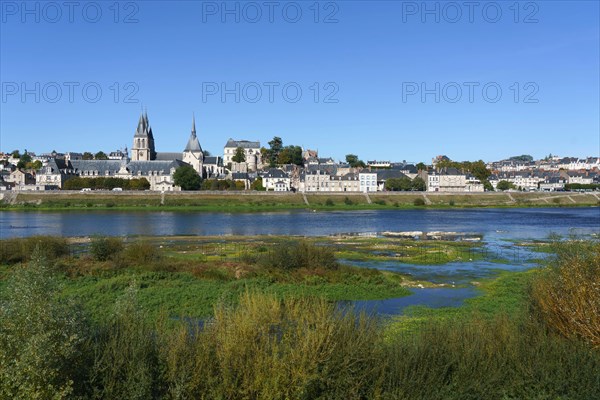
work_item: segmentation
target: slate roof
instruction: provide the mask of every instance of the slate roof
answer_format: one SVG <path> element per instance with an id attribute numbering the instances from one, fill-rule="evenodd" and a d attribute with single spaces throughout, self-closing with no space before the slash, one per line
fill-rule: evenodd
<path id="1" fill-rule="evenodd" d="M 217 156 L 209 156 L 204 158 L 204 164 L 211 165 L 216 165 L 221 166 L 223 165 L 223 161 L 221 157 Z"/>
<path id="2" fill-rule="evenodd" d="M 137 175 L 140 171 L 142 175 L 146 175 L 152 171 L 157 171 L 166 174 L 170 173 L 171 168 L 177 168 L 183 165 L 188 165 L 180 160 L 166 161 L 158 161 L 154 160 L 152 161 L 132 161 L 127 165 L 127 169 L 133 174 L 131 175 Z"/>
<path id="3" fill-rule="evenodd" d="M 265 176 L 267 178 L 287 178 L 290 176 L 283 171 L 279 169 L 273 168 L 271 168 Z"/>
<path id="4" fill-rule="evenodd" d="M 202 148 L 201 147 L 198 139 L 196 135 L 195 118 L 195 116 L 193 116 L 192 128 L 191 132 L 190 137 L 184 150 L 184 151 L 197 152 L 202 152 Z"/>
<path id="5" fill-rule="evenodd" d="M 118 172 L 120 168 L 121 162 L 120 160 L 71 160 L 70 163 L 75 173 L 81 173 L 81 171 L 97 171 L 99 175 L 105 175 L 107 171 L 110 173 L 114 173 Z"/>
<path id="6" fill-rule="evenodd" d="M 174 152 L 157 152 L 156 155 L 155 160 L 158 161 L 166 161 L 181 160 L 182 157 L 182 153 Z"/>
<path id="7" fill-rule="evenodd" d="M 227 142 L 225 146 L 227 148 L 239 148 L 237 147 L 246 148 L 260 148 L 260 142 L 256 141 L 251 141 L 243 140 L 237 141 L 230 138 Z"/>
<path id="8" fill-rule="evenodd" d="M 406 175 L 398 170 L 392 169 L 388 169 L 390 170 L 380 170 L 376 171 L 377 175 L 377 180 L 380 181 L 384 181 L 390 179 L 398 179 L 406 177 Z"/>

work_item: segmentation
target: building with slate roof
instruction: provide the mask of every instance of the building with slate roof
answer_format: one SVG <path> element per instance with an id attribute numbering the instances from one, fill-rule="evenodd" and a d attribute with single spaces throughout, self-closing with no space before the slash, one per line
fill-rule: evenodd
<path id="1" fill-rule="evenodd" d="M 126 179 L 145 178 L 150 184 L 150 190 L 161 191 L 177 191 L 182 189 L 174 184 L 173 176 L 177 168 L 186 165 L 190 165 L 205 179 L 224 175 L 223 163 L 221 157 L 205 157 L 196 134 L 195 117 L 192 122 L 192 130 L 186 146 L 182 153 L 164 153 L 156 152 L 154 145 L 154 136 L 145 111 L 140 117 L 133 139 L 132 158 L 124 151 L 120 159 L 96 160 L 68 159 L 53 158 L 38 173 L 36 177 L 36 184 L 51 187 L 62 188 L 66 180 L 75 177 L 110 177 Z"/>
<path id="2" fill-rule="evenodd" d="M 225 166 L 233 162 L 232 159 L 236 152 L 237 148 L 242 148 L 244 152 L 248 171 L 257 171 L 263 167 L 261 158 L 260 143 L 259 141 L 235 140 L 230 138 L 224 146 L 224 154 L 223 158 Z"/>

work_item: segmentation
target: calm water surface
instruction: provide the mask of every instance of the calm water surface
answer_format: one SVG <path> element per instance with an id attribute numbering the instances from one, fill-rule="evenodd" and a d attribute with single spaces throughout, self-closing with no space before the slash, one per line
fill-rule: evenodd
<path id="1" fill-rule="evenodd" d="M 569 235 L 600 235 L 600 207 L 585 208 L 472 209 L 352 211 L 334 212 L 319 212 L 301 211 L 266 213 L 145 212 L 113 211 L 14 212 L 0 210 L 0 238 L 25 237 L 34 235 L 75 236 L 105 235 L 118 236 L 143 235 L 159 236 L 168 235 L 290 235 L 319 236 L 339 234 L 375 234 L 387 231 L 447 231 L 476 233 L 483 236 L 484 250 L 491 255 L 484 260 L 454 262 L 442 265 L 414 265 L 388 261 L 348 262 L 358 266 L 389 270 L 411 275 L 416 279 L 434 282 L 461 285 L 460 288 L 434 288 L 414 289 L 412 295 L 395 299 L 354 302 L 357 308 L 385 315 L 401 314 L 406 306 L 452 307 L 460 306 L 465 299 L 476 296 L 477 292 L 470 282 L 488 277 L 500 270 L 523 270 L 534 266 L 530 259 L 541 256 L 511 243 L 515 240 L 546 239 L 550 234 Z"/>
<path id="2" fill-rule="evenodd" d="M 135 235 L 305 235 L 315 236 L 345 233 L 372 233 L 386 231 L 453 231 L 482 233 L 487 239 L 494 238 L 526 239 L 545 238 L 550 233 L 567 234 L 571 233 L 582 234 L 597 233 L 600 229 L 600 207 L 585 208 L 478 209 L 412 210 L 383 210 L 328 212 L 299 211 L 264 213 L 152 212 L 110 211 L 101 212 L 95 211 L 28 212 L 0 211 L 0 238 L 21 237 L 36 235 L 87 236 L 97 234 L 118 236 Z"/>

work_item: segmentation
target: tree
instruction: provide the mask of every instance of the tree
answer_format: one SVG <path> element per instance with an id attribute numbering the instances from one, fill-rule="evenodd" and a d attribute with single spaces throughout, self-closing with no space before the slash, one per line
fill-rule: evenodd
<path id="1" fill-rule="evenodd" d="M 82 156 L 82 159 L 85 160 L 91 160 L 95 157 L 94 156 L 91 152 L 84 152 Z"/>
<path id="2" fill-rule="evenodd" d="M 42 168 L 42 162 L 39 160 L 35 160 L 35 161 L 27 163 L 25 167 L 27 169 L 32 170 L 36 170 L 36 171 Z"/>
<path id="3" fill-rule="evenodd" d="M 263 186 L 263 181 L 261 177 L 259 177 L 253 181 L 250 187 L 252 189 L 250 190 L 260 191 L 264 191 L 265 189 Z"/>
<path id="4" fill-rule="evenodd" d="M 21 155 L 18 163 L 17 164 L 17 168 L 21 169 L 26 168 L 28 164 L 32 162 L 32 157 L 28 154 L 26 150 L 25 151 L 22 155 Z"/>
<path id="5" fill-rule="evenodd" d="M 242 163 L 246 161 L 246 156 L 243 148 L 242 147 L 238 147 L 235 152 L 235 154 L 232 158 L 232 161 L 238 163 Z"/>
<path id="6" fill-rule="evenodd" d="M 267 151 L 268 160 L 271 167 L 275 167 L 277 165 L 277 161 L 280 153 L 283 147 L 283 142 L 281 138 L 279 137 L 275 137 L 270 141 L 268 143 L 270 147 Z"/>
<path id="7" fill-rule="evenodd" d="M 21 157 L 20 152 L 19 150 L 13 150 L 12 154 L 11 152 L 11 157 L 17 159 L 19 159 Z"/>
<path id="8" fill-rule="evenodd" d="M 194 168 L 188 165 L 185 165 L 178 168 L 177 169 L 174 174 L 174 180 L 175 184 L 179 186 L 184 190 L 199 190 L 203 181 Z"/>
<path id="9" fill-rule="evenodd" d="M 426 185 L 425 181 L 421 178 L 419 177 L 415 177 L 412 182 L 412 190 L 419 191 L 425 191 L 426 189 Z"/>
<path id="10" fill-rule="evenodd" d="M 365 167 L 365 163 L 361 160 L 359 160 L 358 156 L 354 154 L 347 154 L 345 158 L 347 163 L 350 164 L 351 167 L 356 168 L 363 168 Z"/>
<path id="11" fill-rule="evenodd" d="M 303 165 L 302 148 L 299 146 L 295 146 L 291 145 L 283 148 L 280 152 L 277 160 L 279 165 L 290 164 Z"/>
<path id="12" fill-rule="evenodd" d="M 524 155 L 510 157 L 509 160 L 513 161 L 532 162 L 534 158 L 530 155 L 528 155 L 524 154 Z"/>
<path id="13" fill-rule="evenodd" d="M 420 171 L 423 171 L 427 169 L 426 163 L 425 165 L 423 162 L 418 162 L 420 163 L 416 164 L 416 168 Z"/>
<path id="14" fill-rule="evenodd" d="M 99 160 L 108 160 L 108 156 L 102 151 L 98 151 L 94 156 L 94 159 Z"/>
<path id="15" fill-rule="evenodd" d="M 497 190 L 505 191 L 506 190 L 513 189 L 515 188 L 514 184 L 510 182 L 505 180 L 502 180 L 498 182 L 497 187 L 496 185 Z"/>
<path id="16" fill-rule="evenodd" d="M 13 399 L 60 399 L 74 397 L 83 393 L 78 393 L 78 384 L 85 380 L 82 375 L 87 363 L 84 348 L 88 333 L 80 308 L 70 301 L 60 297 L 60 289 L 58 281 L 52 274 L 42 248 L 38 244 L 32 255 L 32 260 L 27 268 L 17 268 L 6 287 L 6 292 L 0 305 L 0 383 L 0 398 Z"/>

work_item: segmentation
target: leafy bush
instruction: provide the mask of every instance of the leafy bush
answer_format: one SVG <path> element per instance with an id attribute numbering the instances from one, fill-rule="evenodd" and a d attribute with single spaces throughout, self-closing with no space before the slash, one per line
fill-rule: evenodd
<path id="1" fill-rule="evenodd" d="M 64 189 L 69 190 L 79 190 L 84 188 L 88 188 L 100 190 L 111 190 L 115 188 L 121 188 L 125 190 L 147 190 L 151 187 L 149 181 L 145 178 L 141 178 L 127 179 L 111 177 L 99 177 L 95 178 L 81 177 L 73 177 L 64 182 Z"/>
<path id="2" fill-rule="evenodd" d="M 328 206 L 334 206 L 334 201 L 333 203 L 332 199 L 328 198 L 325 202 L 325 205 Z"/>
<path id="3" fill-rule="evenodd" d="M 17 238 L 0 240 L 0 263 L 11 264 L 28 261 L 36 248 L 43 257 L 48 260 L 52 260 L 70 254 L 69 246 L 66 239 L 57 237 L 47 236 L 33 236 L 26 238 Z"/>
<path id="4" fill-rule="evenodd" d="M 347 205 L 352 205 L 354 204 L 352 200 L 350 198 L 346 197 L 345 196 L 344 203 Z"/>
<path id="5" fill-rule="evenodd" d="M 136 242 L 129 245 L 124 249 L 123 256 L 126 262 L 130 265 L 141 265 L 154 263 L 160 261 L 162 258 L 162 254 L 159 249 L 155 246 L 146 242 Z"/>
<path id="6" fill-rule="evenodd" d="M 97 385 L 96 394 L 98 398 L 113 399 L 148 399 L 155 398 L 158 372 L 157 351 L 157 345 L 151 328 L 146 321 L 144 312 L 140 307 L 137 301 L 137 287 L 136 283 L 131 283 L 124 294 L 117 302 L 115 309 L 108 322 L 103 328 L 97 339 L 97 345 L 96 356 L 91 375 Z"/>
<path id="7" fill-rule="evenodd" d="M 58 298 L 59 288 L 57 280 L 51 276 L 46 260 L 38 247 L 33 253 L 32 260 L 27 268 L 19 268 L 10 279 L 5 299 L 0 305 L 0 399 L 59 399 L 71 397 L 78 388 L 84 385 L 85 377 L 82 372 L 88 364 L 84 346 L 88 335 L 83 316 L 79 310 L 71 301 Z"/>
<path id="8" fill-rule="evenodd" d="M 90 246 L 90 252 L 93 258 L 98 261 L 106 261 L 110 259 L 113 259 L 118 256 L 122 252 L 123 248 L 123 242 L 121 238 L 113 237 L 101 237 L 92 238 Z"/>
<path id="9" fill-rule="evenodd" d="M 424 206 L 425 204 L 425 200 L 422 198 L 416 198 L 413 203 L 414 206 Z"/>
<path id="10" fill-rule="evenodd" d="M 263 253 L 258 256 L 258 262 L 265 267 L 269 268 L 287 270 L 294 270 L 302 268 L 314 268 L 337 269 L 339 265 L 336 260 L 332 249 L 328 247 L 314 245 L 304 241 L 286 243 L 276 246 L 267 253 Z"/>

